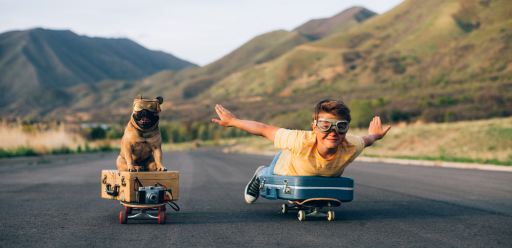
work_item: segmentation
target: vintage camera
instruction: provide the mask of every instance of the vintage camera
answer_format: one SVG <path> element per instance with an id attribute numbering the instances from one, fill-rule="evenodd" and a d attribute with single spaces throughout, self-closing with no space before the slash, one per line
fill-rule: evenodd
<path id="1" fill-rule="evenodd" d="M 165 193 L 163 187 L 156 187 L 150 186 L 148 187 L 139 187 L 139 188 L 136 192 L 136 199 L 137 203 L 144 204 L 153 204 L 164 203 L 164 199 Z"/>

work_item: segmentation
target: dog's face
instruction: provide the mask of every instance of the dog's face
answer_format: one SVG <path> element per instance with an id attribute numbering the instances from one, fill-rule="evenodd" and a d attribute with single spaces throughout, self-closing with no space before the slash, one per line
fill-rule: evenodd
<path id="1" fill-rule="evenodd" d="M 164 102 L 162 97 L 158 97 L 154 100 L 142 99 L 140 93 L 135 100 L 133 106 L 132 118 L 133 118 L 135 122 L 139 127 L 143 129 L 147 129 L 152 127 L 158 123 L 159 119 L 160 108 L 160 104 Z"/>

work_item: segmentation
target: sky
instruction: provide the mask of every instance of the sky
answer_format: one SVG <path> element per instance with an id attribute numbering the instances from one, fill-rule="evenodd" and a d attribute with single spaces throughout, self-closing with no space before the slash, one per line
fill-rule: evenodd
<path id="1" fill-rule="evenodd" d="M 128 38 L 152 50 L 164 51 L 185 60 L 204 66 L 221 58 L 256 36 L 272 31 L 282 29 L 290 31 L 311 19 L 330 17 L 350 7 L 362 6 L 381 15 L 399 4 L 404 0 L 262 0 L 257 1 L 239 0 L 190 0 L 186 1 L 168 0 L 150 0 L 146 1 L 124 0 L 93 0 L 81 1 L 59 0 L 0 0 L 0 33 L 15 30 L 23 30 L 39 27 L 58 30 L 70 30 L 80 35 L 109 38 Z"/>

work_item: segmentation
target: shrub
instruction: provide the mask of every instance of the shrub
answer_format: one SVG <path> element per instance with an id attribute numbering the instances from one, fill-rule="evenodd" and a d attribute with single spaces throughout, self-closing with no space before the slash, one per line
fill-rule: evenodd
<path id="1" fill-rule="evenodd" d="M 117 139 L 122 138 L 122 137 L 124 134 L 124 129 L 117 128 L 113 128 L 113 129 L 108 130 L 105 135 L 107 139 Z"/>
<path id="2" fill-rule="evenodd" d="M 396 109 L 392 109 L 389 113 L 388 116 L 389 120 L 390 120 L 393 122 L 405 121 L 409 121 L 410 117 L 410 115 L 409 113 L 404 111 L 404 112 L 401 111 Z"/>
<path id="3" fill-rule="evenodd" d="M 102 127 L 98 126 L 90 129 L 89 135 L 92 140 L 100 139 L 104 139 L 106 136 L 106 132 Z"/>
<path id="4" fill-rule="evenodd" d="M 351 124 L 351 126 L 358 127 L 365 127 L 369 125 L 369 124 L 372 120 L 374 116 L 372 110 L 371 102 L 367 100 L 354 100 L 350 102 L 349 106 L 352 119 Z"/>
<path id="5" fill-rule="evenodd" d="M 436 105 L 442 106 L 449 105 L 454 105 L 458 103 L 458 99 L 454 97 L 447 95 L 445 96 L 443 96 L 437 99 L 436 100 Z"/>

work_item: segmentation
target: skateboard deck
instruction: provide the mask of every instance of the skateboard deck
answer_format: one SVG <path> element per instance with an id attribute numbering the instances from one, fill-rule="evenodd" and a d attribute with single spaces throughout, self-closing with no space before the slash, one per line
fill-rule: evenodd
<path id="1" fill-rule="evenodd" d="M 328 198 L 313 198 L 300 201 L 289 201 L 293 204 L 289 207 L 288 204 L 282 204 L 282 213 L 286 214 L 291 210 L 298 210 L 298 218 L 301 222 L 307 218 L 305 217 L 327 217 L 328 221 L 334 220 L 335 215 L 333 210 L 331 210 L 326 213 L 321 213 L 320 210 L 324 207 L 339 207 L 342 202 L 336 199 Z M 305 210 L 309 210 L 309 214 L 306 214 Z"/>
<path id="2" fill-rule="evenodd" d="M 327 198 L 311 198 L 313 199 L 308 199 L 301 202 L 299 201 L 292 201 L 295 203 L 299 205 L 305 206 L 316 207 L 337 207 L 341 205 L 341 201 L 335 199 Z"/>

